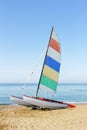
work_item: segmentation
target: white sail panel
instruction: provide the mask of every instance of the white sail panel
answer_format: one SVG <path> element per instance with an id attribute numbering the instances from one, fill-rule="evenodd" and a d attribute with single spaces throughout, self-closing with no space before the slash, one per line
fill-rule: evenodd
<path id="1" fill-rule="evenodd" d="M 61 54 L 53 49 L 53 48 L 49 46 L 47 55 L 49 56 L 58 62 L 61 63 Z"/>
<path id="2" fill-rule="evenodd" d="M 55 31 L 54 30 L 53 28 L 52 36 L 50 37 L 59 42 L 58 37 Z"/>
<path id="3" fill-rule="evenodd" d="M 44 90 L 42 91 L 46 91 L 55 92 L 50 88 L 49 88 L 46 86 L 42 84 L 40 84 L 39 89 Z"/>

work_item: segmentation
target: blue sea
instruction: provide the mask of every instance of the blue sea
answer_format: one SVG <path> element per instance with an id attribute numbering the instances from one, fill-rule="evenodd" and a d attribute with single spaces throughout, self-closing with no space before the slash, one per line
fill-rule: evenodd
<path id="1" fill-rule="evenodd" d="M 43 97 L 54 99 L 60 101 L 62 101 L 70 103 L 87 103 L 87 84 L 60 84 L 59 83 L 58 88 L 56 93 L 51 93 L 40 91 L 39 90 L 38 96 Z M 29 84 L 25 86 L 23 84 L 11 83 L 0 83 L 0 104 L 12 104 L 12 102 L 10 100 L 10 95 L 13 95 L 23 97 L 21 96 L 26 95 L 35 96 L 37 87 L 37 84 Z"/>

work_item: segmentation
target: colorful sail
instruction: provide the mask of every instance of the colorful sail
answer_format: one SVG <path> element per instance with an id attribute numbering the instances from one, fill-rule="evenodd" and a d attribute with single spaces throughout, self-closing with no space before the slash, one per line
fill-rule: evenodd
<path id="1" fill-rule="evenodd" d="M 42 71 L 39 83 L 38 89 L 41 88 L 39 89 L 44 89 L 48 91 L 50 90 L 52 91 L 56 91 L 57 87 L 59 74 L 60 68 L 60 59 L 61 61 L 60 57 L 61 59 L 60 54 L 61 56 L 60 48 L 60 44 L 56 34 L 54 30 L 54 28 L 52 28 L 52 29 L 49 42 L 45 58 Z"/>

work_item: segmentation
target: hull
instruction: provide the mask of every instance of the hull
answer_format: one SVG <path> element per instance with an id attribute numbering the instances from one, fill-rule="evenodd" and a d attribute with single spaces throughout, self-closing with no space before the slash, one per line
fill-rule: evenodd
<path id="1" fill-rule="evenodd" d="M 67 108 L 68 106 L 68 105 L 61 102 L 51 100 L 38 98 L 26 96 L 23 96 L 23 101 L 24 101 L 31 104 L 41 108 L 55 109 L 62 108 Z"/>
<path id="2" fill-rule="evenodd" d="M 16 104 L 26 106 L 30 106 L 32 105 L 28 103 L 23 100 L 23 98 L 18 97 L 14 96 L 10 96 L 10 101 L 14 102 Z"/>

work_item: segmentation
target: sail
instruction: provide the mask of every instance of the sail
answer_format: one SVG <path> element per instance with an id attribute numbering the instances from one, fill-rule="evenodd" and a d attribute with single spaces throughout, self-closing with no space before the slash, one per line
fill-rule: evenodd
<path id="1" fill-rule="evenodd" d="M 61 58 L 60 55 L 61 55 L 60 48 L 60 44 L 57 36 L 54 30 L 54 28 L 52 28 L 52 29 L 49 42 L 45 58 L 43 66 L 41 75 L 39 83 L 38 89 L 43 89 L 47 91 L 56 91 L 57 87 L 59 74 L 60 68 L 60 62 Z"/>

